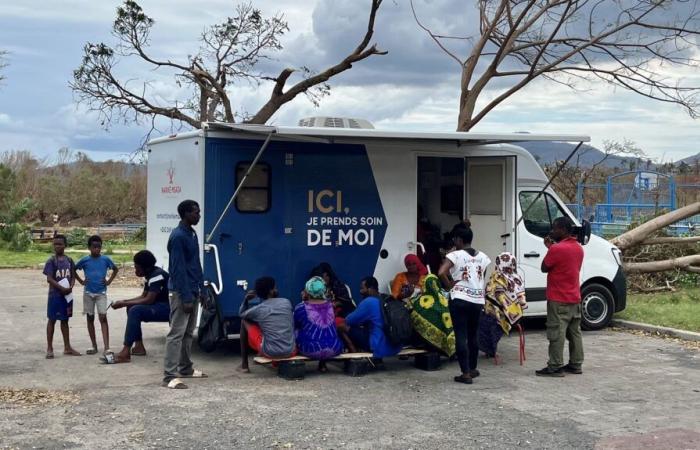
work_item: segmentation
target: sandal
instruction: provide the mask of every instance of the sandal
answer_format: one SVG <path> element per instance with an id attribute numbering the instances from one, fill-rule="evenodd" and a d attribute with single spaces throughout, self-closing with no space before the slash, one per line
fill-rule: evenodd
<path id="1" fill-rule="evenodd" d="M 195 370 L 190 374 L 186 375 L 182 374 L 179 375 L 183 378 L 208 378 L 208 375 L 204 373 L 200 370 Z"/>
<path id="2" fill-rule="evenodd" d="M 88 355 L 93 355 L 97 353 L 98 352 L 97 348 L 93 348 L 86 350 L 85 354 Z"/>
<path id="3" fill-rule="evenodd" d="M 104 364 L 110 364 L 131 363 L 130 359 L 121 359 L 116 355 L 110 352 L 99 357 L 100 362 Z"/>
<path id="4" fill-rule="evenodd" d="M 167 388 L 170 389 L 188 389 L 188 386 L 179 379 L 175 378 L 169 381 L 163 381 L 162 386 Z"/>
<path id="5" fill-rule="evenodd" d="M 146 351 L 141 352 L 137 352 L 131 351 L 131 355 L 136 356 L 145 356 L 147 355 Z"/>
<path id="6" fill-rule="evenodd" d="M 52 351 L 47 351 L 46 354 L 45 358 L 48 359 L 54 359 L 54 352 Z"/>

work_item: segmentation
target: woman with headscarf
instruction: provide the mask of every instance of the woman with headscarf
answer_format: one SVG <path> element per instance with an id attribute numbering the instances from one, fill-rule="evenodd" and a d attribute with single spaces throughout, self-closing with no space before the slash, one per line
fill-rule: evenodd
<path id="1" fill-rule="evenodd" d="M 336 329 L 334 309 L 332 304 L 326 297 L 327 288 L 322 278 L 315 276 L 308 280 L 302 293 L 303 301 L 295 306 L 293 318 L 296 332 L 296 342 L 300 354 L 319 361 L 318 371 L 327 372 L 325 361 L 336 356 L 342 352 L 343 345 Z"/>
<path id="2" fill-rule="evenodd" d="M 412 301 L 411 321 L 414 331 L 425 341 L 445 355 L 449 357 L 455 354 L 455 337 L 450 314 L 448 300 L 440 285 L 440 282 L 436 275 L 430 274 L 424 278 L 422 295 L 415 297 Z"/>
<path id="3" fill-rule="evenodd" d="M 397 274 L 391 284 L 391 294 L 395 299 L 410 302 L 412 299 L 421 295 L 423 282 L 428 273 L 427 269 L 417 255 L 413 254 L 407 254 L 404 259 L 406 271 Z"/>
<path id="4" fill-rule="evenodd" d="M 344 318 L 355 310 L 356 306 L 349 291 L 347 286 L 340 280 L 330 265 L 326 262 L 322 262 L 312 270 L 310 277 L 316 276 L 322 278 L 325 283 L 327 290 L 327 296 L 334 305 L 335 313 L 337 319 L 336 322 L 340 324 Z"/>
<path id="5" fill-rule="evenodd" d="M 517 260 L 510 252 L 503 252 L 495 260 L 495 269 L 488 281 L 486 288 L 486 300 L 479 332 L 479 349 L 490 357 L 497 357 L 497 345 L 504 333 L 508 335 L 511 329 L 523 316 L 523 311 L 527 306 L 523 279 L 517 272 Z"/>

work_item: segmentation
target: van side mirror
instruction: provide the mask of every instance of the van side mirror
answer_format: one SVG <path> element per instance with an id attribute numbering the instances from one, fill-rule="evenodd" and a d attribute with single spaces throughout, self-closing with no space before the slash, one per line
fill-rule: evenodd
<path id="1" fill-rule="evenodd" d="M 582 220 L 581 225 L 575 228 L 575 232 L 577 237 L 578 242 L 582 245 L 586 245 L 590 241 L 591 231 L 591 223 L 587 220 Z"/>

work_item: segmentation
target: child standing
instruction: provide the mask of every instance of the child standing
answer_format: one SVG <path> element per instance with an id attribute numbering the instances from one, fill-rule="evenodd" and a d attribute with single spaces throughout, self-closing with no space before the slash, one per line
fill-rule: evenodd
<path id="1" fill-rule="evenodd" d="M 90 255 L 81 258 L 75 267 L 76 270 L 83 270 L 85 279 L 81 279 L 76 272 L 76 279 L 85 287 L 83 297 L 83 312 L 87 317 L 87 326 L 92 345 L 91 349 L 85 353 L 92 354 L 97 353 L 97 346 L 94 322 L 96 308 L 98 315 L 103 339 L 104 353 L 109 351 L 109 328 L 107 320 L 107 310 L 108 306 L 106 290 L 118 273 L 118 269 L 110 258 L 101 254 L 102 240 L 100 236 L 94 235 L 89 237 L 88 244 Z M 109 279 L 106 278 L 108 270 L 112 270 Z"/>
<path id="2" fill-rule="evenodd" d="M 64 254 L 67 241 L 64 235 L 56 235 L 53 240 L 54 253 L 45 264 L 43 274 L 46 275 L 49 286 L 47 309 L 47 344 L 46 359 L 54 359 L 53 340 L 56 320 L 59 320 L 64 344 L 64 355 L 78 356 L 81 354 L 73 349 L 70 344 L 68 321 L 72 314 L 73 303 L 65 298 L 71 294 L 75 279 L 75 268 L 72 260 Z"/>

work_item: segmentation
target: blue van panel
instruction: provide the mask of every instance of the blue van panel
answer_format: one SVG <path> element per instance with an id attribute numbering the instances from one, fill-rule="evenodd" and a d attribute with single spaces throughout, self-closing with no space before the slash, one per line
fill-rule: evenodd
<path id="1" fill-rule="evenodd" d="M 236 284 L 237 280 L 246 280 L 252 290 L 256 278 L 267 275 L 275 277 L 281 295 L 297 303 L 310 270 L 322 261 L 330 263 L 341 279 L 351 287 L 355 299 L 359 294 L 359 282 L 364 277 L 373 274 L 386 230 L 387 223 L 365 147 L 361 145 L 271 142 L 260 161 L 269 165 L 271 177 L 271 208 L 265 213 L 242 213 L 231 207 L 211 242 L 219 246 L 224 290 L 220 298 L 220 304 L 226 317 L 236 317 L 245 291 Z M 263 141 L 219 139 L 207 138 L 205 150 L 205 179 L 204 230 L 208 234 L 235 190 L 236 167 L 239 163 L 252 161 Z M 204 255 L 205 278 L 213 280 L 217 279 L 212 255 Z"/>

